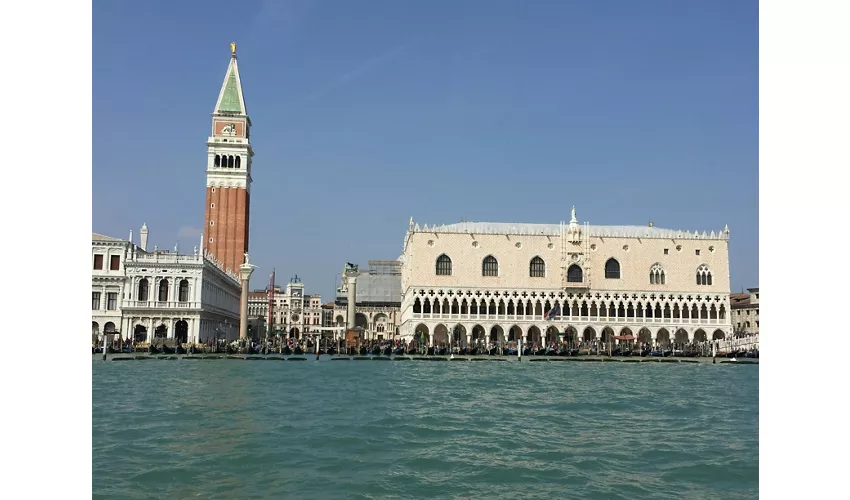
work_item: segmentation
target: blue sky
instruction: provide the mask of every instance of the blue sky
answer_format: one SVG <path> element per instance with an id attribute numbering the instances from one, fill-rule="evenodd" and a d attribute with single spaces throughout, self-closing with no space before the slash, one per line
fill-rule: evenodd
<path id="1" fill-rule="evenodd" d="M 230 40 L 236 41 L 254 148 L 250 248 L 252 262 L 258 265 L 251 288 L 263 287 L 275 266 L 279 285 L 297 273 L 310 291 L 331 300 L 335 278 L 345 262 L 398 258 L 409 217 L 428 225 L 470 220 L 554 223 L 569 219 L 570 206 L 576 205 L 579 219 L 594 224 L 636 224 L 686 230 L 718 230 L 729 224 L 732 291 L 758 285 L 758 2 L 738 0 L 556 1 L 296 1 L 114 2 L 99 0 L 93 6 L 93 231 L 124 238 L 147 222 L 151 246 L 192 251 L 204 222 L 206 142 L 212 111 L 228 64 Z"/>

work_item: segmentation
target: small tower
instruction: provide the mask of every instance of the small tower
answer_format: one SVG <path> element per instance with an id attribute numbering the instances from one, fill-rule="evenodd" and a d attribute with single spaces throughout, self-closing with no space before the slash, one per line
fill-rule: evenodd
<path id="1" fill-rule="evenodd" d="M 140 246 L 142 250 L 146 252 L 147 251 L 148 229 L 146 225 L 147 224 L 143 224 L 140 231 Z"/>
<path id="2" fill-rule="evenodd" d="M 208 155 L 206 173 L 205 239 L 203 245 L 224 267 L 232 272 L 237 272 L 249 247 L 249 218 L 250 208 L 251 166 L 254 153 L 250 143 L 251 122 L 246 109 L 237 61 L 235 43 L 230 43 L 231 56 L 213 113 L 211 135 L 207 141 Z"/>

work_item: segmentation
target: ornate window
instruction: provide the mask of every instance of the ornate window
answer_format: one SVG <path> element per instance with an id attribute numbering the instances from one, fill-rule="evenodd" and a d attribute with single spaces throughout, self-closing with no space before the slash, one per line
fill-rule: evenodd
<path id="1" fill-rule="evenodd" d="M 160 302 L 164 302 L 168 300 L 168 282 L 166 279 L 162 279 L 159 284 L 159 290 L 158 299 Z"/>
<path id="2" fill-rule="evenodd" d="M 180 281 L 179 288 L 179 302 L 187 302 L 189 293 L 189 284 L 188 280 L 184 279 Z"/>
<path id="3" fill-rule="evenodd" d="M 489 277 L 498 277 L 498 263 L 495 257 L 489 255 L 483 260 L 482 269 L 482 276 Z"/>
<path id="4" fill-rule="evenodd" d="M 530 277 L 545 277 L 545 263 L 541 257 L 537 256 L 530 261 Z"/>
<path id="5" fill-rule="evenodd" d="M 583 272 L 580 266 L 573 264 L 568 268 L 567 275 L 567 281 L 574 283 L 579 283 L 583 281 Z"/>
<path id="6" fill-rule="evenodd" d="M 712 274 L 709 268 L 705 265 L 701 265 L 696 272 L 696 285 L 712 285 Z"/>
<path id="7" fill-rule="evenodd" d="M 666 274 L 664 269 L 660 264 L 656 263 L 651 267 L 650 272 L 650 284 L 661 285 L 666 284 Z"/>
<path id="8" fill-rule="evenodd" d="M 605 265 L 605 279 L 620 279 L 620 265 L 618 261 L 613 258 L 609 258 Z"/>
<path id="9" fill-rule="evenodd" d="M 444 254 L 439 256 L 436 262 L 436 275 L 441 276 L 452 276 L 452 260 L 446 255 Z"/>
<path id="10" fill-rule="evenodd" d="M 100 308 L 101 294 L 100 292 L 92 292 L 92 310 L 99 310 Z"/>
<path id="11" fill-rule="evenodd" d="M 148 300 L 148 280 L 144 278 L 139 282 L 138 301 L 144 302 Z"/>

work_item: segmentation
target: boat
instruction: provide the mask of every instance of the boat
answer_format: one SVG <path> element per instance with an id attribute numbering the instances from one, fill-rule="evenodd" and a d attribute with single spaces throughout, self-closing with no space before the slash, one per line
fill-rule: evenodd
<path id="1" fill-rule="evenodd" d="M 162 351 L 152 344 L 151 343 L 148 347 L 148 352 L 151 354 L 160 354 L 161 352 Z"/>
<path id="2" fill-rule="evenodd" d="M 177 344 L 176 349 L 176 354 L 180 354 L 184 355 L 187 354 L 187 350 L 180 344 Z"/>

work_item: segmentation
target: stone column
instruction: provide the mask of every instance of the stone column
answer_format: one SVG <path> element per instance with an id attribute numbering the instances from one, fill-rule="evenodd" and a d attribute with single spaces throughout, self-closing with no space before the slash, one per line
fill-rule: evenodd
<path id="1" fill-rule="evenodd" d="M 248 313 L 248 304 L 249 280 L 255 266 L 248 263 L 248 254 L 246 251 L 245 256 L 245 263 L 240 266 L 241 290 L 240 319 L 240 332 L 239 339 L 247 339 Z"/>
<path id="2" fill-rule="evenodd" d="M 347 282 L 347 320 L 348 328 L 351 329 L 355 327 L 356 311 L 356 276 L 346 276 Z"/>

